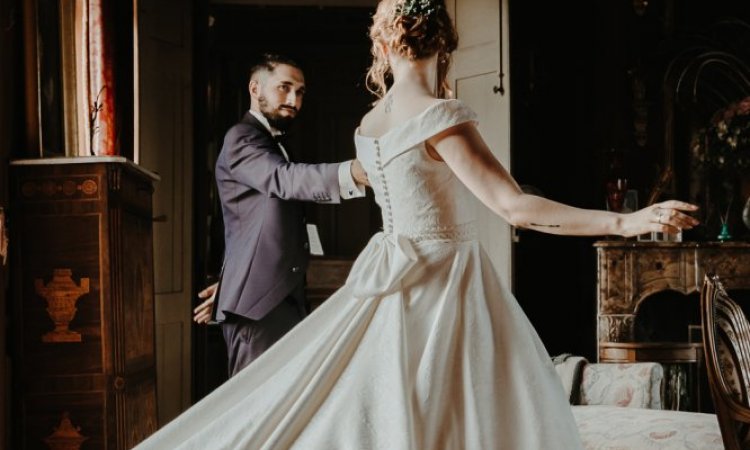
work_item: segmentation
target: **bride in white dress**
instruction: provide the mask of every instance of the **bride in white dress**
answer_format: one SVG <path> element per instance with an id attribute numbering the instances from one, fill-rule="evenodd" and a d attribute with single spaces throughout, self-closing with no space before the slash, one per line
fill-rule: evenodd
<path id="1" fill-rule="evenodd" d="M 513 179 L 492 155 L 476 128 L 476 115 L 459 100 L 446 100 L 445 75 L 457 37 L 441 0 L 383 0 L 378 7 L 371 31 L 375 61 L 369 79 L 382 99 L 364 118 L 355 135 L 357 156 L 366 169 L 383 216 L 383 231 L 373 237 L 356 261 L 345 285 L 304 321 L 247 368 L 141 444 L 137 449 L 185 449 L 422 450 L 445 449 L 569 450 L 583 448 L 566 397 L 544 347 L 509 290 L 498 277 L 476 237 L 469 194 L 514 225 L 545 232 L 573 235 L 616 234 L 630 236 L 653 231 L 672 232 L 698 223 L 681 211 L 694 211 L 693 205 L 670 200 L 627 215 L 574 208 L 522 193 Z M 386 91 L 385 73 L 390 72 L 394 81 Z"/>

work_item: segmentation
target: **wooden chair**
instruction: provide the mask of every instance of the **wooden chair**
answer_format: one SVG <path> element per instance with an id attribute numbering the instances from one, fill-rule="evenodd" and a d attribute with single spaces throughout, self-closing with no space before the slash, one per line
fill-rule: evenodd
<path id="1" fill-rule="evenodd" d="M 727 294 L 718 276 L 707 275 L 704 280 L 701 296 L 701 312 L 703 332 L 703 342 L 709 383 L 724 444 L 726 450 L 746 450 L 750 448 L 750 323 L 742 310 Z"/>

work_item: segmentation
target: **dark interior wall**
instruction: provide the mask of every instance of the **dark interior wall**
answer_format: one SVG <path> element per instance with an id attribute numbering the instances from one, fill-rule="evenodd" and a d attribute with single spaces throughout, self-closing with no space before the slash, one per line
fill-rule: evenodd
<path id="1" fill-rule="evenodd" d="M 598 1 L 588 0 L 580 2 L 546 2 L 542 11 L 532 2 L 511 2 L 510 18 L 512 89 L 512 148 L 513 174 L 520 183 L 536 186 L 549 198 L 585 208 L 605 208 L 605 180 L 615 175 L 627 177 L 630 188 L 637 189 L 642 207 L 665 163 L 663 76 L 669 61 L 697 34 L 722 18 L 736 18 L 749 22 L 747 2 L 698 0 L 687 2 L 668 0 L 649 1 L 643 15 L 636 14 L 633 0 Z M 514 254 L 516 295 L 552 354 L 571 352 L 595 358 L 596 328 L 596 258 L 592 238 L 555 237 L 532 232 L 522 232 Z M 678 121 L 675 128 L 675 181 L 667 190 L 668 196 L 687 199 L 689 174 L 687 137 L 691 131 L 687 123 Z M 636 92 L 638 79 L 642 81 L 644 100 L 639 104 Z M 644 137 L 636 134 L 636 120 L 645 122 Z M 645 106 L 645 116 L 635 113 L 638 106 Z"/>
<path id="2" fill-rule="evenodd" d="M 114 63 L 116 92 L 117 130 L 116 147 L 118 154 L 133 161 L 134 155 L 134 82 L 133 59 L 134 55 L 133 40 L 133 1 L 118 1 L 107 5 L 112 9 L 107 11 L 112 15 L 110 20 L 114 31 L 112 44 L 115 54 Z"/>
<path id="3" fill-rule="evenodd" d="M 539 14 L 538 8 L 527 2 L 510 2 L 511 110 L 512 173 L 519 183 L 535 186 L 547 198 L 581 207 L 600 208 L 599 170 L 596 151 L 601 139 L 594 130 L 606 127 L 598 122 L 605 118 L 614 124 L 616 120 L 611 111 L 597 113 L 596 90 L 607 90 L 604 84 L 613 82 L 597 74 L 597 34 L 603 35 L 606 27 L 595 19 L 599 1 L 573 3 L 547 2 L 543 14 Z M 519 240 L 514 247 L 514 282 L 515 294 L 551 354 L 570 352 L 592 356 L 593 298 L 594 257 L 591 238 L 560 237 L 527 231 L 519 231 Z"/>
<path id="4" fill-rule="evenodd" d="M 20 81 L 22 64 L 19 35 L 22 21 L 19 1 L 15 0 L 0 0 L 0 67 L 4 68 L 0 72 L 0 207 L 8 209 L 8 162 L 14 149 L 20 147 L 20 138 L 18 130 L 22 128 L 22 103 L 18 93 L 23 89 Z M 6 356 L 6 348 L 7 286 L 8 288 L 7 266 L 3 266 L 0 259 L 0 447 L 7 448 L 9 416 L 8 366 Z"/>

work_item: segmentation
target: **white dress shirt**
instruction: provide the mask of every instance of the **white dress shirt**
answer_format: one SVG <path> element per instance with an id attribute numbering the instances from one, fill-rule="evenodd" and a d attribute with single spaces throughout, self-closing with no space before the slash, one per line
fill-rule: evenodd
<path id="1" fill-rule="evenodd" d="M 351 174 L 351 165 L 353 161 L 349 160 L 341 163 L 338 170 L 338 178 L 341 198 L 345 200 L 355 198 L 365 197 L 366 193 L 364 185 L 357 184 Z M 248 110 L 275 138 L 284 133 L 272 127 L 266 117 L 262 114 L 253 110 Z M 281 144 L 277 142 L 286 160 L 290 161 L 287 151 Z"/>

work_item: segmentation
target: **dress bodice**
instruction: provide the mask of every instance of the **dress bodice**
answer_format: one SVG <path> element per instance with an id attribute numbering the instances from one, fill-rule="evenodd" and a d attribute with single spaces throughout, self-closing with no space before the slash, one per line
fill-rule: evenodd
<path id="1" fill-rule="evenodd" d="M 446 100 L 437 103 L 379 137 L 370 137 L 355 133 L 357 156 L 367 172 L 378 204 L 382 211 L 384 232 L 417 240 L 428 239 L 460 239 L 462 234 L 473 234 L 474 209 L 467 190 L 445 163 L 434 160 L 427 152 L 425 141 L 448 128 L 466 122 L 476 122 L 476 114 L 459 100 Z"/>

